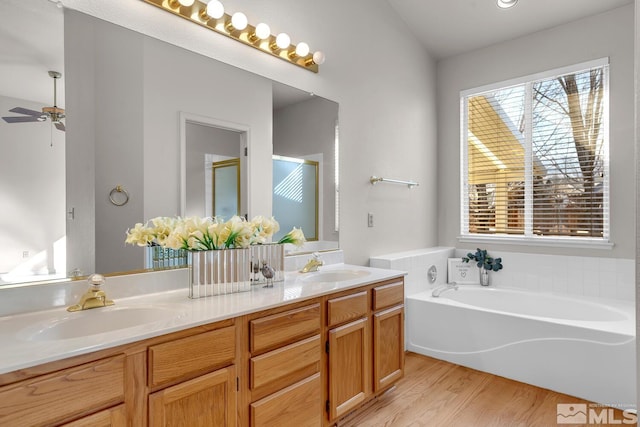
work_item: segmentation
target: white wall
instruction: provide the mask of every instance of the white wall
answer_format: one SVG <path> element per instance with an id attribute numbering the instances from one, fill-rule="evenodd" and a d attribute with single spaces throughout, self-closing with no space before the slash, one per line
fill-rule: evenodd
<path id="1" fill-rule="evenodd" d="M 0 226 L 0 273 L 5 273 L 24 263 L 28 265 L 24 273 L 48 274 L 53 272 L 53 243 L 65 236 L 65 142 L 64 133 L 52 128 L 51 122 L 8 123 L 0 119 L 0 145 L 2 143 L 0 161 L 0 204 L 2 211 Z M 20 107 L 38 111 L 47 104 L 0 96 L 0 115 L 18 117 L 22 115 L 8 112 L 11 108 Z M 43 261 L 35 262 L 34 257 L 42 252 L 44 256 Z M 27 251 L 29 255 L 23 258 L 23 251 Z"/>
<path id="2" fill-rule="evenodd" d="M 490 245 L 492 249 L 512 251 L 623 258 L 632 259 L 635 248 L 633 233 L 635 217 L 628 198 L 634 193 L 633 90 L 633 47 L 634 39 L 633 4 L 603 14 L 587 18 L 517 39 L 443 60 L 438 63 L 438 180 L 438 210 L 439 244 L 449 246 L 458 246 L 456 238 L 460 232 L 460 200 L 459 196 L 460 174 L 460 122 L 459 91 L 602 57 L 610 57 L 610 137 L 611 239 L 615 244 L 613 250 L 597 250 Z"/>
<path id="3" fill-rule="evenodd" d="M 436 142 L 435 63 L 406 29 L 404 24 L 385 0 L 324 1 L 304 0 L 281 0 L 277 2 L 259 2 L 240 0 L 224 3 L 230 11 L 243 10 L 251 23 L 268 22 L 274 32 L 287 31 L 295 41 L 306 40 L 314 50 L 324 50 L 328 59 L 316 75 L 199 27 L 138 0 L 117 0 L 106 2 L 95 0 L 64 0 L 66 6 L 189 48 L 221 61 L 339 102 L 341 133 L 341 220 L 340 245 L 345 251 L 345 261 L 357 264 L 367 264 L 369 256 L 407 249 L 434 246 L 437 240 L 436 213 Z M 172 86 L 179 74 L 174 73 L 180 55 L 158 64 L 155 77 L 159 85 Z M 418 180 L 421 186 L 410 191 L 406 187 L 383 184 L 372 187 L 367 180 L 372 175 Z M 144 214 L 168 213 L 169 202 L 154 202 Z M 172 129 L 162 129 L 145 133 L 145 140 L 172 134 Z M 367 212 L 374 212 L 375 226 L 367 229 Z M 151 163 L 160 159 L 145 157 L 145 162 Z M 225 85 L 218 85 L 215 91 L 224 90 Z"/>

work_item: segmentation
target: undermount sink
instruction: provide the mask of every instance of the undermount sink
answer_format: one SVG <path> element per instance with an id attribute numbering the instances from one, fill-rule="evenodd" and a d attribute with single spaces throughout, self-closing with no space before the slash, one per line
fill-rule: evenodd
<path id="1" fill-rule="evenodd" d="M 321 283 L 332 283 L 353 280 L 364 277 L 370 275 L 370 272 L 362 270 L 334 270 L 336 271 L 331 271 L 312 273 L 308 273 L 309 275 L 301 279 L 306 282 Z"/>
<path id="2" fill-rule="evenodd" d="M 180 313 L 173 309 L 166 307 L 147 306 L 133 307 L 123 307 L 113 306 L 111 307 L 98 308 L 72 313 L 66 313 L 61 317 L 29 326 L 19 333 L 22 338 L 31 341 L 49 341 L 75 338 L 113 331 L 179 317 Z"/>

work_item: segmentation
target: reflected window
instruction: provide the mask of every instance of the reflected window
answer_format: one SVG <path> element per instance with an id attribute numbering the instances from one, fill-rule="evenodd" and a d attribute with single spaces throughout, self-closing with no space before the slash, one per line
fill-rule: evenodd
<path id="1" fill-rule="evenodd" d="M 319 184 L 319 162 L 310 160 L 279 156 L 273 156 L 273 215 L 278 221 L 280 225 L 280 231 L 274 235 L 274 241 L 278 240 L 294 227 L 302 229 L 308 242 L 318 240 L 318 206 Z"/>

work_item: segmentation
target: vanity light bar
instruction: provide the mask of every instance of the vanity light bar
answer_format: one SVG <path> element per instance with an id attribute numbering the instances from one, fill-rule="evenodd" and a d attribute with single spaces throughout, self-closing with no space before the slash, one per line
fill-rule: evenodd
<path id="1" fill-rule="evenodd" d="M 306 43 L 302 42 L 297 45 L 291 45 L 289 36 L 285 33 L 274 35 L 270 34 L 269 27 L 265 24 L 259 24 L 255 27 L 247 22 L 246 16 L 239 11 L 231 15 L 224 13 L 222 4 L 216 0 L 215 4 L 219 7 L 214 11 L 210 10 L 207 14 L 207 3 L 197 0 L 141 0 L 157 7 L 240 42 L 305 69 L 317 73 L 320 64 L 324 63 L 325 55 L 319 51 L 311 53 Z"/>

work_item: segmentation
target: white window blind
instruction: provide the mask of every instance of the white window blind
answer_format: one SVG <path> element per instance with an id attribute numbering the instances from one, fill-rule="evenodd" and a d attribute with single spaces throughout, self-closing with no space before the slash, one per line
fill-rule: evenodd
<path id="1" fill-rule="evenodd" d="M 608 136 L 608 65 L 602 60 L 563 69 L 482 89 L 466 91 L 461 96 L 462 129 L 461 148 L 461 176 L 462 236 L 485 235 L 550 239 L 565 238 L 609 241 Z"/>

